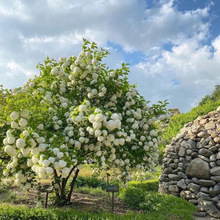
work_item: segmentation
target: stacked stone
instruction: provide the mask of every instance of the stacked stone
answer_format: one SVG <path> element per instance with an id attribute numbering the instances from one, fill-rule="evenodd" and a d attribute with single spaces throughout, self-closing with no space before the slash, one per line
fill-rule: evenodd
<path id="1" fill-rule="evenodd" d="M 186 124 L 177 136 L 172 141 L 170 145 L 168 145 L 164 151 L 164 156 L 162 168 L 162 173 L 160 177 L 160 184 L 159 188 L 160 192 L 167 193 L 184 198 L 197 206 L 198 213 L 195 213 L 199 216 L 205 216 L 208 214 L 213 217 L 220 218 L 220 107 L 218 107 L 217 111 L 213 111 L 206 115 L 198 118 L 193 122 Z"/>

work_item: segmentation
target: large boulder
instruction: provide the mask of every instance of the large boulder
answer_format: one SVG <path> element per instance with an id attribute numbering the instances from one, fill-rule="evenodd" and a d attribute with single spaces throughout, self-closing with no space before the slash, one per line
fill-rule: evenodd
<path id="1" fill-rule="evenodd" d="M 195 177 L 201 179 L 209 179 L 210 177 L 210 169 L 209 164 L 205 161 L 199 158 L 195 158 L 197 159 L 192 160 L 190 164 L 187 167 L 185 172 L 187 176 L 191 177 L 191 178 Z"/>

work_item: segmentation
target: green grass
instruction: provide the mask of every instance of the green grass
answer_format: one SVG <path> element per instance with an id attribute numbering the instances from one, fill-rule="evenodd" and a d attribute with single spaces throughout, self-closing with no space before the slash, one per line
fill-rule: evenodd
<path id="1" fill-rule="evenodd" d="M 159 187 L 159 180 L 157 179 L 153 179 L 155 180 L 138 181 L 132 181 L 128 183 L 128 187 L 133 187 L 141 189 L 145 191 L 152 191 L 157 192 Z"/>
<path id="2" fill-rule="evenodd" d="M 192 215 L 192 214 L 196 212 L 196 210 L 195 206 L 191 204 L 187 201 L 180 198 L 165 194 L 161 194 L 157 192 L 149 192 L 137 187 L 138 188 L 132 187 L 128 187 L 128 188 L 123 190 L 120 194 L 120 198 L 132 208 L 137 210 L 141 210 L 147 214 L 147 216 L 151 216 L 152 219 L 159 219 L 163 220 L 167 219 L 176 219 L 180 220 L 182 219 L 189 220 L 194 219 Z"/>
<path id="3" fill-rule="evenodd" d="M 98 195 L 96 196 L 103 195 L 107 195 L 106 191 L 105 191 L 101 188 L 99 187 L 95 188 L 91 188 L 87 186 L 84 187 L 74 188 L 74 192 L 77 192 L 85 194 Z"/>

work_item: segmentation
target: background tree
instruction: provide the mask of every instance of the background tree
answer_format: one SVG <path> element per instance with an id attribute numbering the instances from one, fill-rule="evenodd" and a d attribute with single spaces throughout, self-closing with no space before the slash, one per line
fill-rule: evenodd
<path id="1" fill-rule="evenodd" d="M 211 95 L 207 95 L 203 98 L 202 99 L 199 104 L 200 106 L 205 104 L 206 103 L 210 101 L 215 102 L 218 100 L 220 100 L 220 85 L 216 85 L 214 90 Z"/>
<path id="2" fill-rule="evenodd" d="M 80 170 L 80 165 L 87 163 L 92 159 L 98 168 L 107 170 L 114 167 L 121 171 L 120 179 L 129 180 L 129 171 L 133 168 L 138 168 L 144 170 L 152 170 L 157 163 L 158 157 L 158 134 L 154 123 L 159 116 L 166 113 L 166 102 L 160 102 L 150 107 L 144 99 L 137 91 L 134 85 L 130 85 L 127 78 L 129 71 L 127 64 L 122 64 L 122 68 L 114 70 L 107 67 L 102 62 L 103 57 L 108 56 L 108 51 L 102 49 L 98 50 L 96 44 L 84 40 L 82 51 L 78 56 L 72 56 L 68 58 L 60 58 L 58 62 L 53 59 L 46 58 L 44 64 L 39 64 L 40 74 L 31 79 L 21 88 L 14 90 L 8 101 L 11 110 L 13 110 L 9 117 L 11 128 L 7 130 L 4 142 L 4 150 L 10 157 L 10 161 L 4 171 L 5 178 L 14 178 L 15 184 L 19 185 L 25 189 L 29 189 L 38 179 L 50 178 L 56 194 L 56 203 L 65 204 L 70 202 L 73 186 Z M 66 187 L 69 180 L 70 188 Z"/>

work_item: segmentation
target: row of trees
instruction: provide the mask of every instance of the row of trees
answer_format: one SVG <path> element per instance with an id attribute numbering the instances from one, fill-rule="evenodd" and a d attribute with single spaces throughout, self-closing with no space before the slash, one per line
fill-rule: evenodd
<path id="1" fill-rule="evenodd" d="M 129 181 L 129 173 L 131 169 L 136 168 L 144 170 L 152 170 L 157 163 L 159 155 L 158 146 L 158 133 L 154 122 L 166 116 L 166 101 L 150 106 L 138 92 L 134 85 L 129 84 L 127 77 L 129 69 L 127 64 L 122 64 L 121 69 L 109 69 L 101 60 L 108 55 L 108 51 L 98 49 L 96 43 L 91 43 L 84 39 L 82 50 L 78 56 L 72 56 L 68 58 L 60 58 L 59 61 L 47 58 L 43 64 L 39 64 L 40 74 L 24 84 L 22 88 L 10 90 L 1 89 L 1 130 L 4 144 L 1 148 L 4 162 L 1 166 L 6 165 L 3 173 L 5 177 L 4 182 L 14 180 L 15 184 L 25 189 L 29 189 L 41 179 L 50 178 L 56 194 L 56 203 L 65 204 L 70 202 L 73 186 L 80 170 L 81 165 L 93 160 L 98 168 L 107 170 L 114 167 L 121 171 L 120 179 Z M 70 182 L 70 188 L 67 187 Z"/>

